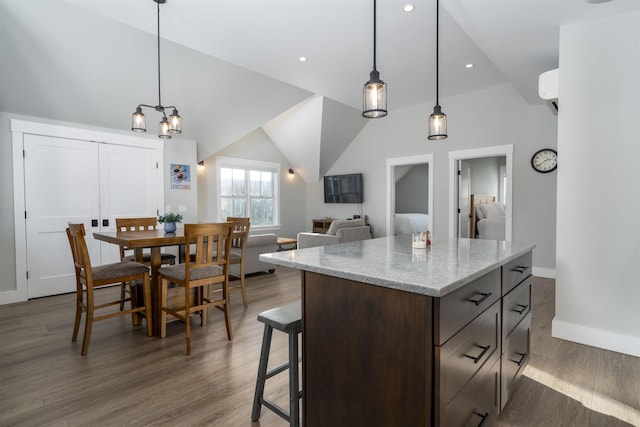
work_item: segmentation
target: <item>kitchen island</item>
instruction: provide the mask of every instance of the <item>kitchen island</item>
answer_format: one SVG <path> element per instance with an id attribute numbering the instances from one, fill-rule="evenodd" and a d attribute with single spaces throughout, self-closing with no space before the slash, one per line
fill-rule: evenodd
<path id="1" fill-rule="evenodd" d="M 532 250 L 535 245 L 473 239 L 434 240 L 428 249 L 411 249 L 411 236 L 397 236 L 260 255 L 262 261 L 302 270 L 303 356 L 303 423 L 306 427 L 323 426 L 447 426 L 492 424 L 508 399 L 510 390 L 529 358 L 531 309 L 530 304 Z"/>

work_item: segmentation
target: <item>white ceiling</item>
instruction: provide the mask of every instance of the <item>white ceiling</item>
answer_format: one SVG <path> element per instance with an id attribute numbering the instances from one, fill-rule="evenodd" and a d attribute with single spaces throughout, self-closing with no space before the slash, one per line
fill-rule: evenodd
<path id="1" fill-rule="evenodd" d="M 274 141 L 293 165 L 309 172 L 304 178 L 310 181 L 318 180 L 366 122 L 360 116 L 362 87 L 372 69 L 373 1 L 367 0 L 169 0 L 161 8 L 163 101 L 178 105 L 184 120 L 184 136 L 198 141 L 199 158 L 205 158 L 258 128 L 271 129 L 271 138 L 287 134 L 282 129 L 320 129 L 320 135 L 304 135 L 303 141 L 321 146 L 306 152 L 317 153 L 313 159 L 299 160 L 301 149 L 292 147 L 302 138 L 284 137 Z M 156 27 L 156 3 L 151 0 L 0 0 L 0 71 L 11 78 L 0 79 L 0 110 L 127 130 L 131 114 L 138 103 L 155 103 L 157 92 L 155 45 Z M 440 99 L 510 82 L 529 104 L 542 103 L 537 94 L 538 75 L 558 66 L 559 27 L 563 25 L 640 9 L 640 0 L 440 0 Z M 388 112 L 418 104 L 435 102 L 435 0 L 378 0 L 377 45 L 377 67 L 388 88 Z M 79 86 L 84 90 L 66 91 L 69 104 L 67 114 L 56 111 L 57 105 L 36 106 L 38 95 L 59 99 L 59 85 Z M 299 118 L 302 109 L 313 115 L 302 119 L 311 126 L 283 125 L 282 114 L 313 96 L 326 98 L 288 115 Z M 413 13 L 402 12 L 402 6 L 411 1 L 416 7 Z M 337 144 L 342 128 L 350 139 Z M 305 64 L 298 61 L 300 55 L 310 58 Z M 84 102 L 82 109 L 75 111 L 77 103 Z M 155 123 L 150 111 L 147 122 Z M 463 67 L 473 62 L 473 69 Z M 322 153 L 322 146 L 332 147 Z"/>

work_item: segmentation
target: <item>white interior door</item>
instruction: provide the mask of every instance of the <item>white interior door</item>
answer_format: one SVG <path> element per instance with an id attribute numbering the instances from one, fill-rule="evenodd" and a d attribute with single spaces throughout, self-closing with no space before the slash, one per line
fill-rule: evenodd
<path id="1" fill-rule="evenodd" d="M 458 188 L 458 223 L 459 237 L 464 238 L 470 238 L 470 203 L 471 173 L 471 169 L 468 163 L 463 161 L 459 161 Z"/>
<path id="2" fill-rule="evenodd" d="M 99 259 L 99 245 L 90 237 L 91 221 L 99 219 L 99 186 L 98 144 L 83 141 L 27 134 L 24 138 L 25 190 L 28 290 L 28 298 L 32 298 L 75 291 L 75 276 L 71 254 L 65 230 L 69 222 L 84 223 L 89 238 L 87 241 L 92 259 Z"/>
<path id="3" fill-rule="evenodd" d="M 161 151 L 135 147 L 109 144 L 100 144 L 100 214 L 102 231 L 115 230 L 115 219 L 119 217 L 155 217 L 158 213 L 158 194 L 162 189 L 162 178 L 158 166 L 161 162 Z M 106 242 L 101 242 L 101 255 L 102 263 L 106 263 L 119 261 L 119 252 L 116 246 Z"/>
<path id="4" fill-rule="evenodd" d="M 70 250 L 65 230 L 69 222 L 84 223 L 92 264 L 99 265 L 120 260 L 118 249 L 115 245 L 94 240 L 91 235 L 95 231 L 115 230 L 115 217 L 157 216 L 159 195 L 163 187 L 159 166 L 163 151 L 151 149 L 53 137 L 25 134 L 24 146 L 26 227 L 27 243 L 28 298 L 32 298 L 75 291 L 75 278 Z"/>

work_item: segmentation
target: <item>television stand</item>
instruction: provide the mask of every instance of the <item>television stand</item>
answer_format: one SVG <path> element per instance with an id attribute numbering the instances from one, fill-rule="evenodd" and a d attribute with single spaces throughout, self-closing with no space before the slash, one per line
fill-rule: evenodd
<path id="1" fill-rule="evenodd" d="M 333 220 L 332 218 L 324 218 L 320 219 L 313 219 L 312 222 L 312 232 L 315 233 L 326 234 Z"/>

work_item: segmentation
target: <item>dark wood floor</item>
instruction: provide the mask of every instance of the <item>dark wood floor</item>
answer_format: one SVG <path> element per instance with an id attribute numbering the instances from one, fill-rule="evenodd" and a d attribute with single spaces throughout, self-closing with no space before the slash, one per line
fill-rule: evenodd
<path id="1" fill-rule="evenodd" d="M 233 341 L 227 341 L 222 314 L 214 311 L 207 326 L 201 327 L 195 323 L 192 332 L 192 356 L 185 356 L 183 324 L 169 325 L 167 339 L 147 338 L 142 326 L 132 328 L 130 318 L 115 318 L 95 325 L 88 357 L 80 357 L 80 343 L 70 343 L 74 309 L 74 295 L 63 295 L 0 307 L 0 426 L 206 426 L 284 426 L 288 424 L 268 410 L 264 410 L 259 423 L 252 423 L 250 417 L 263 325 L 255 320 L 258 312 L 295 301 L 300 297 L 300 272 L 280 267 L 272 274 L 260 274 L 248 278 L 249 308 L 244 310 L 239 293 L 233 293 L 232 311 Z M 532 357 L 508 404 L 498 420 L 498 426 L 640 426 L 640 359 L 551 338 L 550 327 L 554 311 L 554 280 L 536 279 L 534 284 Z M 267 381 L 267 392 L 283 406 L 287 405 L 287 373 Z M 275 333 L 273 343 L 272 366 L 285 360 L 287 347 L 285 334 Z"/>

